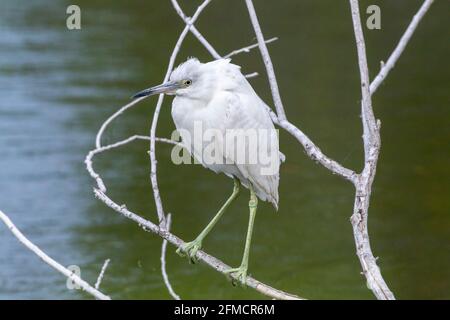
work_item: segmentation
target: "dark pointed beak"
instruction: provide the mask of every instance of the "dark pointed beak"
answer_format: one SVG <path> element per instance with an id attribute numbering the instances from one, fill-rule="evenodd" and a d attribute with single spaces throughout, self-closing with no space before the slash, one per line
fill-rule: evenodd
<path id="1" fill-rule="evenodd" d="M 137 98 L 149 96 L 158 94 L 171 93 L 175 92 L 177 89 L 181 88 L 180 84 L 176 82 L 166 82 L 166 83 L 153 87 L 143 90 L 139 92 L 132 96 L 132 99 L 137 99 Z"/>

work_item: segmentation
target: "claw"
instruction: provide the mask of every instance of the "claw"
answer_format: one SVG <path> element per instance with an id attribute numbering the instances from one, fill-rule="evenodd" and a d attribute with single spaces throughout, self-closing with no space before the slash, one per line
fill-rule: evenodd
<path id="1" fill-rule="evenodd" d="M 233 268 L 223 271 L 227 275 L 233 286 L 237 286 L 239 283 L 242 287 L 246 288 L 247 273 L 248 267 L 246 266 L 241 266 L 237 268 Z"/>
<path id="2" fill-rule="evenodd" d="M 194 240 L 194 241 L 186 243 L 181 247 L 176 250 L 176 253 L 182 257 L 188 257 L 190 263 L 194 264 L 198 262 L 198 260 L 196 256 L 196 254 L 201 248 L 201 242 L 199 241 Z"/>

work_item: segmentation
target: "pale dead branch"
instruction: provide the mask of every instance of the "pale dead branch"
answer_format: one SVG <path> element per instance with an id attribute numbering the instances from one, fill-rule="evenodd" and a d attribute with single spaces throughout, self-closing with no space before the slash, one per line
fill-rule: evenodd
<path id="1" fill-rule="evenodd" d="M 383 63 L 381 68 L 377 76 L 375 77 L 370 86 L 370 91 L 372 96 L 387 76 L 403 52 L 416 29 L 419 23 L 425 15 L 432 4 L 434 0 L 425 0 L 419 10 L 414 16 L 411 22 L 402 36 L 394 51 L 392 53 L 386 63 Z"/>
<path id="2" fill-rule="evenodd" d="M 223 58 L 230 58 L 236 55 L 243 53 L 249 53 L 252 49 L 257 48 L 258 48 L 259 44 L 257 43 L 238 49 L 234 50 L 231 52 L 225 55 Z M 279 37 L 274 37 L 264 41 L 267 44 L 269 44 L 279 39 L 277 38 Z"/>
<path id="3" fill-rule="evenodd" d="M 79 277 L 79 276 L 62 265 L 53 259 L 49 256 L 37 246 L 25 237 L 22 233 L 14 224 L 7 215 L 0 210 L 0 218 L 16 238 L 26 247 L 39 257 L 43 261 L 50 266 L 68 278 L 80 287 L 85 291 L 96 298 L 102 300 L 110 300 L 110 297 L 104 294 Z"/>
<path id="4" fill-rule="evenodd" d="M 372 107 L 368 66 L 363 32 L 360 19 L 359 5 L 357 0 L 350 0 L 351 12 L 357 48 L 359 69 L 360 70 L 362 101 L 361 102 L 361 111 L 363 127 L 363 137 L 365 161 L 363 172 L 358 175 L 358 179 L 355 185 L 356 189 L 354 211 L 351 220 L 353 228 L 357 254 L 369 287 L 378 299 L 395 299 L 393 294 L 385 282 L 371 250 L 368 231 L 368 213 L 372 184 L 375 177 L 381 142 L 379 131 L 380 127 L 375 118 Z"/>
<path id="5" fill-rule="evenodd" d="M 106 270 L 110 262 L 110 259 L 106 259 L 103 265 L 100 273 L 95 284 L 95 289 L 99 289 L 99 287 L 102 281 Z"/>

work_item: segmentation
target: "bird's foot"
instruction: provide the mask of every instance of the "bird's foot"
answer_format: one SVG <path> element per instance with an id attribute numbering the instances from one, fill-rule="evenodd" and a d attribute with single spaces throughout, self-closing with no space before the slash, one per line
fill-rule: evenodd
<path id="1" fill-rule="evenodd" d="M 201 249 L 202 245 L 202 242 L 198 240 L 193 240 L 195 241 L 188 242 L 176 250 L 176 253 L 182 257 L 188 257 L 190 263 L 194 264 L 199 261 L 198 260 L 196 256 L 197 252 Z"/>
<path id="2" fill-rule="evenodd" d="M 244 265 L 239 266 L 241 267 L 235 268 L 231 268 L 223 272 L 228 276 L 229 280 L 230 279 L 233 286 L 237 286 L 239 283 L 242 287 L 246 287 L 247 275 L 248 266 Z"/>

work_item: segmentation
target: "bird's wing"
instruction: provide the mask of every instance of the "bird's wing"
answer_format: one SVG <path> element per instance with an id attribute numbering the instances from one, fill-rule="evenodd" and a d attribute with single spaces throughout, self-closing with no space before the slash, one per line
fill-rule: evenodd
<path id="1" fill-rule="evenodd" d="M 280 157 L 278 141 L 278 133 L 275 129 L 266 106 L 249 85 L 247 90 L 241 90 L 237 92 L 222 91 L 211 105 L 221 106 L 222 119 L 226 119 L 219 126 L 225 138 L 223 142 L 217 142 L 226 145 L 218 148 L 218 150 L 223 150 L 223 156 L 228 162 L 235 165 L 243 179 L 244 186 L 247 181 L 251 183 L 260 199 L 270 201 L 277 209 L 278 201 L 279 169 L 280 163 Z M 241 138 L 244 133 L 244 139 Z"/>

